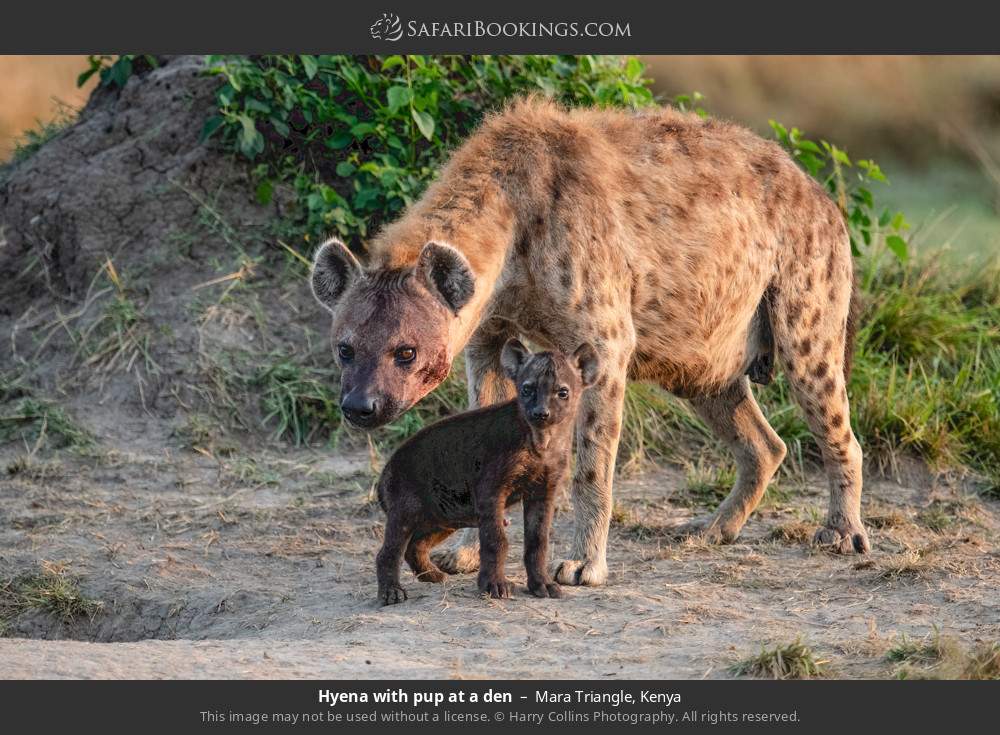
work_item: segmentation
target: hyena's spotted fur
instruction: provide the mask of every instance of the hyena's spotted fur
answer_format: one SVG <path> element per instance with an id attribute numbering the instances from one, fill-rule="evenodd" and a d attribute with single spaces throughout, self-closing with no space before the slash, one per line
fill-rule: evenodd
<path id="1" fill-rule="evenodd" d="M 611 491 L 627 379 L 652 381 L 690 400 L 702 418 L 734 452 L 739 470 L 735 487 L 702 530 L 713 540 L 735 539 L 784 456 L 786 447 L 764 418 L 750 390 L 747 373 L 766 380 L 775 355 L 821 447 L 830 484 L 830 513 L 816 540 L 844 552 L 868 550 L 860 513 L 862 452 L 850 428 L 846 380 L 853 275 L 845 222 L 834 202 L 779 147 L 738 126 L 665 109 L 634 113 L 591 109 L 567 111 L 547 102 L 521 101 L 489 119 L 458 151 L 425 196 L 372 243 L 370 269 L 377 271 L 412 269 L 427 242 L 449 243 L 464 255 L 475 278 L 474 294 L 458 312 L 447 335 L 450 356 L 465 346 L 471 403 L 484 405 L 509 398 L 512 388 L 498 361 L 505 340 L 517 334 L 568 353 L 587 341 L 597 348 L 604 373 L 583 399 L 577 430 L 578 457 L 572 486 L 576 520 L 573 553 L 556 571 L 562 583 L 602 584 L 607 575 L 606 544 L 612 506 Z M 468 545 L 438 559 L 454 572 L 474 558 Z"/>

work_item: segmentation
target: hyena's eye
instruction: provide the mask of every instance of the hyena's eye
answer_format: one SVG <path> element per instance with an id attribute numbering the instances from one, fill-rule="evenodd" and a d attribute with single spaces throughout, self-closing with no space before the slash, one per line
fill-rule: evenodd
<path id="1" fill-rule="evenodd" d="M 569 396 L 569 390 L 565 387 L 561 387 L 557 392 L 557 397 L 563 400 L 567 400 Z"/>
<path id="2" fill-rule="evenodd" d="M 412 347 L 400 347 L 395 351 L 394 356 L 396 363 L 401 364 L 411 363 L 415 358 L 416 354 L 416 349 Z"/>
<path id="3" fill-rule="evenodd" d="M 343 362 L 348 362 L 353 359 L 355 353 L 353 348 L 346 344 L 342 343 L 338 345 L 338 355 Z"/>
<path id="4" fill-rule="evenodd" d="M 524 384 L 522 387 L 520 392 L 522 397 L 529 398 L 533 394 L 534 390 L 533 386 L 529 384 Z"/>

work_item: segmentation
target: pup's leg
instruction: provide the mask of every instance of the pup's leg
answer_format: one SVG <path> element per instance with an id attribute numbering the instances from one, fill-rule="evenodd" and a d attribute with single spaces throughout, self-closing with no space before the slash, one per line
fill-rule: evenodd
<path id="1" fill-rule="evenodd" d="M 410 540 L 412 533 L 412 528 L 394 513 L 390 512 L 386 523 L 383 544 L 377 556 L 376 565 L 378 584 L 378 597 L 382 605 L 395 604 L 407 599 L 407 595 L 400 583 L 400 567 L 404 552 Z"/>
<path id="2" fill-rule="evenodd" d="M 524 562 L 527 574 L 529 591 L 537 597 L 549 597 L 556 598 L 562 595 L 560 587 L 548 573 L 547 565 L 549 534 L 554 513 L 556 489 L 555 488 L 541 496 L 526 497 L 523 504 L 525 541 L 524 554 Z"/>
<path id="3" fill-rule="evenodd" d="M 503 528 L 504 504 L 502 498 L 489 498 L 479 510 L 480 569 L 478 579 L 479 591 L 494 598 L 508 598 L 512 596 L 512 585 L 505 577 L 505 562 L 508 549 L 508 541 Z"/>
<path id="4" fill-rule="evenodd" d="M 422 582 L 439 583 L 446 581 L 448 575 L 439 569 L 432 561 L 430 555 L 430 550 L 453 534 L 453 530 L 437 530 L 415 536 L 410 542 L 406 550 L 405 559 L 416 577 Z"/>

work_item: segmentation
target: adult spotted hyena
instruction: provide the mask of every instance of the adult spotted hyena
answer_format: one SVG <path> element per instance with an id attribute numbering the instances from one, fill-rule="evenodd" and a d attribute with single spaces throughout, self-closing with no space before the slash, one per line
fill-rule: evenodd
<path id="1" fill-rule="evenodd" d="M 821 447 L 830 485 L 829 514 L 815 541 L 844 553 L 870 548 L 860 515 L 863 455 L 850 427 L 846 382 L 851 350 L 852 261 L 844 220 L 834 202 L 777 146 L 739 126 L 663 108 L 635 113 L 594 109 L 566 110 L 547 102 L 527 99 L 490 118 L 456 153 L 423 197 L 369 244 L 370 260 L 364 269 L 341 243 L 330 240 L 316 254 L 312 282 L 315 295 L 333 314 L 332 341 L 342 367 L 342 409 L 348 421 L 365 429 L 385 425 L 443 381 L 456 354 L 465 349 L 470 403 L 481 405 L 510 399 L 513 387 L 499 363 L 502 344 L 518 335 L 569 354 L 587 341 L 596 347 L 603 373 L 583 399 L 576 430 L 578 457 L 572 484 L 576 531 L 571 558 L 558 565 L 557 580 L 564 584 L 600 584 L 607 578 L 606 547 L 612 504 L 612 484 L 627 379 L 652 381 L 689 400 L 702 418 L 734 453 L 738 468 L 735 487 L 700 531 L 713 541 L 735 540 L 784 456 L 785 445 L 760 412 L 746 374 L 768 377 L 773 354 L 786 373 L 795 397 Z M 477 561 L 472 536 L 437 560 L 448 571 L 473 570 Z"/>

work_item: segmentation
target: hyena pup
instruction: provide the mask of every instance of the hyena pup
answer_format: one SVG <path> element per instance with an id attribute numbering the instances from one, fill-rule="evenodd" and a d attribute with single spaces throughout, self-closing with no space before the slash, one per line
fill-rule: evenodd
<path id="1" fill-rule="evenodd" d="M 524 557 L 529 591 L 537 597 L 561 597 L 560 589 L 547 570 L 548 542 L 556 494 L 567 477 L 579 395 L 597 379 L 598 361 L 594 348 L 586 342 L 570 356 L 553 352 L 530 353 L 517 339 L 509 339 L 501 350 L 501 365 L 518 390 L 516 399 L 449 417 L 417 433 L 393 454 L 380 476 L 377 486 L 379 501 L 387 516 L 383 545 L 377 556 L 378 596 L 383 605 L 399 603 L 407 597 L 398 577 L 403 557 L 419 580 L 439 583 L 448 577 L 430 560 L 430 550 L 460 528 L 478 528 L 480 545 L 479 590 L 495 598 L 511 597 L 512 588 L 503 571 L 508 545 L 504 527 L 505 508 L 521 501 L 524 507 Z"/>

